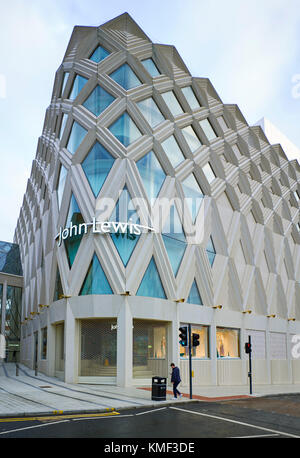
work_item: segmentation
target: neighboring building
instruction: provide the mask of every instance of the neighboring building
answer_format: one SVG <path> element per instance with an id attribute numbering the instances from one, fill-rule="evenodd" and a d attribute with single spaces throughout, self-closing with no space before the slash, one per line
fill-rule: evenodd
<path id="1" fill-rule="evenodd" d="M 6 349 L 5 361 L 17 361 L 19 358 L 20 344 L 20 337 L 22 297 L 23 277 L 19 249 L 18 245 L 0 241 L 0 327 L 0 334 L 5 337 Z"/>
<path id="2" fill-rule="evenodd" d="M 99 27 L 75 27 L 62 64 L 56 74 L 51 104 L 48 108 L 15 234 L 15 242 L 19 244 L 24 274 L 21 353 L 22 362 L 49 375 L 61 377 L 67 382 L 106 383 L 124 385 L 150 383 L 152 375 L 169 376 L 171 362 L 180 365 L 183 383 L 188 383 L 188 362 L 186 348 L 179 346 L 179 327 L 190 322 L 194 333 L 200 334 L 200 345 L 193 349 L 194 384 L 207 385 L 235 385 L 248 383 L 248 358 L 243 345 L 252 335 L 254 383 L 300 383 L 300 361 L 292 356 L 293 336 L 300 333 L 300 305 L 299 164 L 288 162 L 280 145 L 271 146 L 260 127 L 250 127 L 236 105 L 223 104 L 209 80 L 191 76 L 174 46 L 153 44 L 127 13 Z"/>

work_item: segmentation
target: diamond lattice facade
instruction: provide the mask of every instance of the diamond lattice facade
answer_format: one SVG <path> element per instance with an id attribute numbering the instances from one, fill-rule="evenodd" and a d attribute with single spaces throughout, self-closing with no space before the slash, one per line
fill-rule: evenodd
<path id="1" fill-rule="evenodd" d="M 188 383 L 188 361 L 186 348 L 179 345 L 179 327 L 188 323 L 200 337 L 200 345 L 193 348 L 194 384 L 247 384 L 248 364 L 243 345 L 251 335 L 253 349 L 254 383 L 300 383 L 300 362 L 293 351 L 296 335 L 300 334 L 300 281 L 299 186 L 300 168 L 296 161 L 288 161 L 280 145 L 270 145 L 260 126 L 250 127 L 236 105 L 224 104 L 208 79 L 192 77 L 175 47 L 153 43 L 127 13 L 99 27 L 75 27 L 62 63 L 56 74 L 52 98 L 46 116 L 15 233 L 15 242 L 19 244 L 24 275 L 21 347 L 21 361 L 48 374 L 62 377 L 69 382 L 96 382 L 123 385 L 148 383 L 154 375 L 168 376 L 170 362 L 180 364 L 183 382 Z"/>

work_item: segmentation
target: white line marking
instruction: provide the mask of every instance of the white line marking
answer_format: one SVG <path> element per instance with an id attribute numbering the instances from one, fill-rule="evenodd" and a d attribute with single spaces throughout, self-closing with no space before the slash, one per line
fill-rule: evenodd
<path id="1" fill-rule="evenodd" d="M 148 411 L 140 413 L 137 413 L 136 416 L 143 415 L 149 413 L 155 412 L 166 409 L 166 407 L 161 407 L 163 408 L 155 409 Z"/>
<path id="2" fill-rule="evenodd" d="M 15 432 L 31 429 L 36 428 L 47 426 L 60 423 L 68 422 L 70 420 L 64 420 L 60 421 L 55 421 L 48 423 L 37 425 L 21 428 L 16 429 L 2 432 L 0 432 L 1 435 L 5 434 L 9 434 Z"/>
<path id="3" fill-rule="evenodd" d="M 259 426 L 253 425 L 248 423 L 240 422 L 235 420 L 229 419 L 223 417 L 219 417 L 214 415 L 206 414 L 189 410 L 177 408 L 175 407 L 170 407 L 170 409 L 178 410 L 183 412 L 190 413 L 197 415 L 211 418 L 241 425 L 258 429 L 273 433 L 295 438 L 300 438 L 300 436 L 295 435 L 288 433 L 283 432 Z"/>
<path id="4" fill-rule="evenodd" d="M 239 436 L 229 437 L 235 439 L 241 439 L 239 438 L 244 439 L 254 438 L 271 437 L 277 437 L 280 435 L 278 434 L 263 434 L 261 435 L 242 436 Z"/>
<path id="5" fill-rule="evenodd" d="M 130 417 L 134 416 L 133 414 L 129 414 L 127 415 L 115 415 L 99 417 L 95 417 L 79 418 L 75 418 L 71 420 L 73 421 L 92 420 L 108 419 L 115 418 L 119 418 Z"/>

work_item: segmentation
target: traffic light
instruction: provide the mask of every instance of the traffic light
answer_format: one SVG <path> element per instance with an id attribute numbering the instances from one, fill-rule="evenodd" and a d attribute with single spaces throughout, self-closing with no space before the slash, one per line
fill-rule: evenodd
<path id="1" fill-rule="evenodd" d="M 192 337 L 192 346 L 195 347 L 199 346 L 200 345 L 199 338 L 200 338 L 199 334 L 194 334 L 193 332 Z"/>
<path id="2" fill-rule="evenodd" d="M 184 347 L 188 346 L 188 334 L 187 329 L 189 329 L 185 326 L 179 328 L 180 334 L 179 333 L 180 341 L 180 345 Z"/>
<path id="3" fill-rule="evenodd" d="M 247 354 L 251 353 L 252 349 L 251 348 L 251 343 L 247 342 L 245 344 L 245 351 Z"/>

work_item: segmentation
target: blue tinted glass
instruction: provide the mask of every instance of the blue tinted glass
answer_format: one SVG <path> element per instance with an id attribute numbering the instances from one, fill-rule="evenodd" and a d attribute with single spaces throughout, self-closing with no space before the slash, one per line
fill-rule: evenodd
<path id="1" fill-rule="evenodd" d="M 74 80 L 71 92 L 69 98 L 71 100 L 75 100 L 76 96 L 77 97 L 81 90 L 88 80 L 80 75 L 76 75 L 75 79 Z"/>
<path id="2" fill-rule="evenodd" d="M 192 285 L 191 288 L 188 298 L 186 302 L 192 304 L 204 305 L 203 304 L 202 299 L 199 292 L 197 285 L 195 280 L 194 280 Z"/>
<path id="3" fill-rule="evenodd" d="M 199 148 L 202 144 L 196 134 L 192 126 L 188 126 L 184 128 L 183 127 L 182 132 L 183 134 L 188 144 L 188 145 L 193 153 Z"/>
<path id="4" fill-rule="evenodd" d="M 112 167 L 115 160 L 108 152 L 100 143 L 96 142 L 90 151 L 85 159 L 82 163 L 82 167 L 86 175 L 95 197 L 97 197 L 101 189 L 106 178 Z"/>
<path id="5" fill-rule="evenodd" d="M 115 99 L 115 98 L 100 86 L 98 85 L 92 92 L 90 95 L 83 104 L 83 106 L 93 113 L 95 116 L 99 116 Z"/>
<path id="6" fill-rule="evenodd" d="M 154 297 L 159 298 L 166 299 L 166 295 L 158 272 L 156 264 L 153 257 L 152 257 L 136 294 L 137 296 L 141 296 Z"/>
<path id="7" fill-rule="evenodd" d="M 212 267 L 216 255 L 214 244 L 211 236 L 210 238 L 207 245 L 206 250 L 209 261 Z"/>
<path id="8" fill-rule="evenodd" d="M 186 248 L 186 239 L 184 231 L 175 205 L 170 208 L 169 216 L 163 228 L 162 234 L 166 249 L 173 271 L 174 275 L 176 276 Z"/>
<path id="9" fill-rule="evenodd" d="M 126 223 L 130 221 L 134 224 L 139 224 L 140 222 L 137 212 L 132 203 L 131 197 L 128 191 L 126 186 L 125 186 L 114 209 L 110 218 L 110 221 L 115 222 Z M 116 247 L 124 265 L 126 266 L 135 247 L 138 241 L 140 236 L 131 233 L 129 227 L 122 231 L 122 227 L 120 224 L 119 229 L 116 233 L 110 235 Z"/>
<path id="10" fill-rule="evenodd" d="M 163 116 L 154 100 L 150 97 L 137 103 L 138 107 L 147 121 L 150 125 L 153 128 L 166 119 Z"/>
<path id="11" fill-rule="evenodd" d="M 67 175 L 67 170 L 62 164 L 61 166 L 59 176 L 58 185 L 57 187 L 58 203 L 60 209 L 63 194 L 65 186 L 65 183 Z"/>
<path id="12" fill-rule="evenodd" d="M 103 270 L 98 258 L 96 254 L 94 254 L 93 259 L 91 263 L 89 268 L 81 290 L 79 295 L 102 294 L 113 294 L 113 293 L 106 276 Z"/>
<path id="13" fill-rule="evenodd" d="M 63 135 L 65 128 L 65 127 L 68 117 L 69 116 L 65 113 L 63 113 L 61 123 L 59 135 L 59 139 L 61 139 Z"/>
<path id="14" fill-rule="evenodd" d="M 67 229 L 71 226 L 77 226 L 82 223 L 84 223 L 84 221 L 79 208 L 76 199 L 72 193 L 66 224 Z M 69 266 L 71 267 L 74 261 L 83 235 L 75 235 L 76 231 L 74 229 L 72 236 L 67 238 L 64 242 L 66 247 Z"/>
<path id="15" fill-rule="evenodd" d="M 74 154 L 77 149 L 81 143 L 87 132 L 88 131 L 75 121 L 74 120 L 67 146 L 67 148 L 71 154 Z"/>
<path id="16" fill-rule="evenodd" d="M 186 202 L 190 210 L 192 216 L 192 220 L 194 223 L 202 202 L 203 196 L 203 195 L 202 191 L 195 178 L 193 174 L 190 174 L 182 183 L 182 187 L 186 198 Z"/>
<path id="17" fill-rule="evenodd" d="M 153 151 L 151 151 L 136 163 L 141 176 L 143 183 L 145 187 L 150 201 L 155 198 L 156 198 L 160 190 L 166 176 L 162 168 Z"/>
<path id="18" fill-rule="evenodd" d="M 154 62 L 151 58 L 150 58 L 143 60 L 142 63 L 144 67 L 152 77 L 160 76 L 160 73 L 157 67 Z"/>
<path id="19" fill-rule="evenodd" d="M 21 276 L 23 275 L 22 270 L 21 262 L 20 258 L 19 245 L 13 243 L 5 242 L 0 241 L 0 272 Z"/>
<path id="20" fill-rule="evenodd" d="M 127 112 L 124 112 L 123 115 L 114 122 L 109 128 L 113 135 L 126 147 L 134 141 L 138 139 L 142 134 L 130 117 Z"/>
<path id="21" fill-rule="evenodd" d="M 58 266 L 57 267 L 56 276 L 54 288 L 54 292 L 53 301 L 55 301 L 59 300 L 61 295 L 63 295 L 63 291 L 60 274 Z"/>
<path id="22" fill-rule="evenodd" d="M 200 105 L 197 99 L 191 86 L 187 86 L 187 87 L 182 88 L 182 91 L 189 104 L 193 111 L 200 108 Z"/>
<path id="23" fill-rule="evenodd" d="M 183 113 L 183 112 L 182 108 L 172 90 L 161 94 L 163 98 L 169 109 L 173 115 L 174 116 L 176 116 Z"/>
<path id="24" fill-rule="evenodd" d="M 172 135 L 164 141 L 161 144 L 165 152 L 173 167 L 176 168 L 179 164 L 185 160 L 185 157 L 184 157 L 180 148 L 174 136 Z"/>
<path id="25" fill-rule="evenodd" d="M 98 63 L 107 57 L 110 53 L 110 52 L 105 49 L 101 46 L 99 45 L 92 54 L 89 59 L 97 63 Z"/>
<path id="26" fill-rule="evenodd" d="M 125 63 L 115 71 L 109 75 L 112 79 L 125 89 L 128 90 L 138 86 L 141 85 L 141 81 L 139 79 L 127 63 Z"/>
<path id="27" fill-rule="evenodd" d="M 66 73 L 64 73 L 63 79 L 61 92 L 61 96 L 63 96 L 64 90 L 66 86 L 68 80 L 69 74 L 67 71 Z"/>

